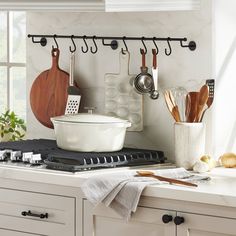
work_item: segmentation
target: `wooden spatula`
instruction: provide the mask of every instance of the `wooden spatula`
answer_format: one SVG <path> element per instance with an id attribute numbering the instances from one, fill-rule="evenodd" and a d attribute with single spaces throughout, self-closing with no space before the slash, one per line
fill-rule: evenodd
<path id="1" fill-rule="evenodd" d="M 168 89 L 166 92 L 165 90 L 164 96 L 167 107 L 173 117 L 176 122 L 180 122 L 180 117 L 179 113 L 178 108 L 174 102 L 174 101 L 171 100 Z"/>
<path id="2" fill-rule="evenodd" d="M 161 181 L 169 182 L 171 184 L 176 184 L 188 186 L 197 187 L 198 185 L 188 182 L 180 180 L 169 178 L 157 175 L 156 175 L 151 171 L 137 171 L 137 173 L 139 176 L 150 177 L 155 178 Z"/>
<path id="3" fill-rule="evenodd" d="M 209 90 L 208 85 L 203 85 L 200 90 L 199 95 L 199 99 L 197 109 L 197 114 L 195 120 L 195 122 L 200 122 L 200 121 L 204 107 L 206 104 L 208 100 L 209 94 Z"/>

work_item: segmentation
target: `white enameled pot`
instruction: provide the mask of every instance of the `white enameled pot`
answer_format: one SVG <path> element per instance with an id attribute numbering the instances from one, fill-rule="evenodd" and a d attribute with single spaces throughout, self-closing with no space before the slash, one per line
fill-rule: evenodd
<path id="1" fill-rule="evenodd" d="M 52 124 L 53 122 L 56 138 L 57 146 L 63 149 L 67 150 L 83 152 L 109 152 L 121 150 L 123 148 L 126 131 L 127 128 L 131 126 L 131 123 L 128 121 L 113 117 L 101 115 L 93 114 L 85 114 L 81 114 L 60 116 L 58 117 L 51 118 Z"/>

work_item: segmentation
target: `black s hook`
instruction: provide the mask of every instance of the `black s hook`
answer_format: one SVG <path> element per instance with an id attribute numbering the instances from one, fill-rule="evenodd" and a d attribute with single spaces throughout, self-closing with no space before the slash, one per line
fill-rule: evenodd
<path id="1" fill-rule="evenodd" d="M 69 49 L 71 53 L 74 53 L 76 50 L 76 45 L 73 38 L 74 38 L 74 35 L 71 35 L 71 40 L 73 44 L 74 47 L 73 51 L 71 46 L 70 45 Z"/>
<path id="2" fill-rule="evenodd" d="M 97 53 L 98 49 L 96 42 L 95 43 L 96 35 L 95 37 L 94 35 L 92 40 L 94 44 L 95 48 L 95 50 L 92 49 L 92 47 L 90 47 L 91 54 L 92 53 L 94 54 Z"/>
<path id="3" fill-rule="evenodd" d="M 144 42 L 145 38 L 146 37 L 142 37 L 141 40 L 142 43 L 144 47 L 144 50 L 140 48 L 140 53 L 142 54 L 144 54 L 142 53 L 147 54 L 147 48 Z"/>
<path id="4" fill-rule="evenodd" d="M 172 49 L 170 43 L 170 39 L 168 36 L 167 41 L 167 42 L 169 49 L 169 53 L 165 47 L 165 52 L 166 56 L 170 56 L 172 52 Z"/>
<path id="5" fill-rule="evenodd" d="M 58 36 L 55 34 L 54 33 L 53 38 L 56 45 L 56 48 L 57 49 L 59 48 L 56 38 Z M 53 46 L 52 47 L 54 50 L 55 48 L 54 46 Z"/>
<path id="6" fill-rule="evenodd" d="M 129 52 L 128 51 L 128 48 L 126 42 L 125 41 L 126 37 L 124 36 L 122 40 L 124 44 L 125 48 L 125 50 L 122 48 L 121 50 L 123 55 L 124 54 L 125 55 L 126 54 L 125 51 Z"/>
<path id="7" fill-rule="evenodd" d="M 153 37 L 153 42 L 155 46 L 156 50 L 155 56 L 156 55 L 159 53 L 159 49 L 155 41 L 156 39 L 156 37 Z M 153 52 L 154 52 L 154 51 L 153 50 Z"/>
<path id="8" fill-rule="evenodd" d="M 87 42 L 86 41 L 87 36 L 85 34 L 83 37 L 84 45 L 85 43 L 86 47 L 85 51 L 83 46 L 81 46 L 81 49 L 83 53 L 87 53 L 89 49 L 88 46 Z"/>

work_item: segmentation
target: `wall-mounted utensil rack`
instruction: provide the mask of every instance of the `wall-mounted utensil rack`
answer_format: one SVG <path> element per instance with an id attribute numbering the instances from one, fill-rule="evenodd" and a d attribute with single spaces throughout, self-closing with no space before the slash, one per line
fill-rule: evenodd
<path id="1" fill-rule="evenodd" d="M 125 53 L 124 50 L 128 51 L 128 47 L 126 41 L 141 41 L 142 44 L 144 48 L 144 52 L 146 55 L 147 51 L 147 47 L 145 43 L 145 41 L 152 41 L 156 49 L 156 52 L 158 55 L 159 49 L 156 42 L 159 41 L 166 41 L 168 46 L 165 50 L 165 55 L 170 56 L 172 52 L 171 43 L 172 42 L 179 42 L 181 47 L 185 48 L 189 48 L 189 50 L 193 51 L 196 49 L 196 45 L 195 41 L 190 41 L 189 43 L 185 43 L 188 41 L 186 37 L 182 38 L 166 37 L 167 38 L 161 37 L 125 37 L 127 36 L 120 37 L 114 36 L 110 37 L 106 36 L 89 36 L 85 35 L 81 36 L 73 35 L 59 35 L 55 34 L 51 35 L 41 35 L 29 34 L 28 37 L 31 38 L 33 43 L 37 43 L 41 45 L 42 46 L 46 46 L 48 42 L 48 40 L 46 39 L 52 38 L 57 48 L 59 47 L 57 40 L 58 39 L 71 39 L 73 46 L 72 48 L 70 45 L 70 51 L 74 53 L 77 49 L 74 39 L 82 39 L 83 41 L 84 46 L 81 46 L 81 51 L 84 53 L 90 52 L 94 54 L 98 52 L 98 47 L 96 41 L 97 40 L 101 40 L 104 47 L 105 46 L 109 46 L 114 50 L 118 48 L 118 41 L 122 41 L 125 47 L 125 49 L 122 48 L 122 52 Z M 88 45 L 87 40 L 92 40 L 94 47 L 90 46 L 90 51 Z M 111 42 L 105 42 L 109 40 Z"/>

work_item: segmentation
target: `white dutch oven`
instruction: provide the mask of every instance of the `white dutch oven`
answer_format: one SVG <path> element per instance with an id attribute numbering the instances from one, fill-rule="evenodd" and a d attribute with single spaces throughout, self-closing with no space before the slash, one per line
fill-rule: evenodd
<path id="1" fill-rule="evenodd" d="M 130 127 L 131 123 L 128 121 L 113 117 L 101 115 L 93 114 L 77 114 L 75 115 L 68 115 L 51 118 L 52 124 L 53 122 L 58 147 L 67 150 L 85 152 L 104 152 L 117 151 L 123 148 L 126 131 L 126 128 Z"/>

